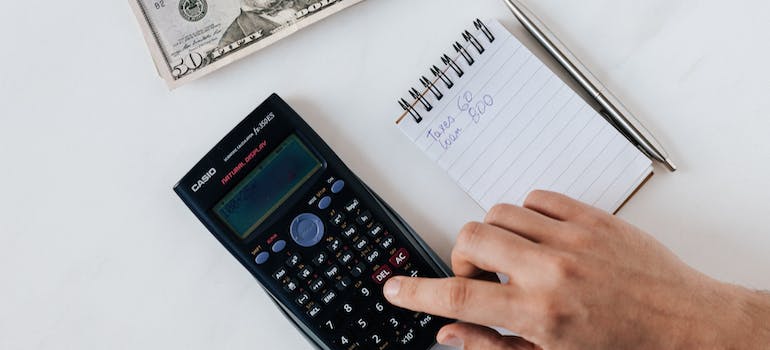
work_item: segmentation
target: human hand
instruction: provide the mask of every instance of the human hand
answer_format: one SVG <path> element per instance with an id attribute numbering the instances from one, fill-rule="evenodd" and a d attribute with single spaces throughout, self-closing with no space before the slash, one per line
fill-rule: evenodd
<path id="1" fill-rule="evenodd" d="M 526 200 L 524 206 L 498 205 L 489 212 L 483 223 L 469 223 L 461 231 L 451 257 L 455 278 L 433 279 L 394 277 L 384 287 L 385 297 L 397 306 L 470 322 L 444 326 L 436 339 L 444 345 L 463 346 L 466 350 L 525 349 L 694 349 L 761 348 L 770 344 L 770 298 L 739 287 L 720 283 L 690 268 L 654 239 L 626 222 L 590 206 L 551 192 L 535 191 Z M 507 328 L 524 338 L 507 337 L 481 325 Z M 510 281 L 503 285 L 490 280 L 490 271 L 509 276 Z"/>

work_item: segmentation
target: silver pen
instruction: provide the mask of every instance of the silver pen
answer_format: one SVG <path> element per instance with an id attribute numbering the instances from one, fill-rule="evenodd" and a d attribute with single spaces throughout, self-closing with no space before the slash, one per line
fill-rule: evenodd
<path id="1" fill-rule="evenodd" d="M 643 153 L 666 166 L 671 172 L 676 171 L 677 167 L 669 158 L 667 153 L 660 146 L 656 146 L 635 127 L 621 112 L 567 57 L 526 14 L 514 0 L 505 0 L 506 4 L 525 28 L 558 62 L 586 92 L 592 96 L 601 106 L 603 110 L 602 115 L 622 134 L 638 147 Z"/>

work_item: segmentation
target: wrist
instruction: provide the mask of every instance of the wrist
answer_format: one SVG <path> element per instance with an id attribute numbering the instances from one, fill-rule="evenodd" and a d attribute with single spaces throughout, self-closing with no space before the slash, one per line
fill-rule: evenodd
<path id="1" fill-rule="evenodd" d="M 717 282 L 718 286 L 715 290 L 714 297 L 710 306 L 712 310 L 705 310 L 704 318 L 699 323 L 704 326 L 699 328 L 698 338 L 702 340 L 710 340 L 700 344 L 702 348 L 725 349 L 765 349 L 770 342 L 770 294 L 756 291 L 734 285 Z M 713 307 L 719 305 L 722 307 Z"/>
<path id="2" fill-rule="evenodd" d="M 696 348 L 703 349 L 765 349 L 770 342 L 770 294 L 751 290 L 739 286 L 723 283 L 706 278 L 701 280 L 696 284 L 701 292 L 691 296 L 688 300 L 684 302 L 686 315 L 672 319 L 668 325 L 671 330 L 679 329 L 673 335 L 672 349 Z"/>
<path id="3" fill-rule="evenodd" d="M 733 345 L 733 348 L 750 349 L 762 349 L 767 347 L 770 342 L 770 296 L 767 292 L 755 291 L 739 287 L 735 287 L 740 290 L 741 298 L 740 310 L 742 314 L 742 323 L 745 328 L 737 334 L 743 335 L 742 339 L 736 339 L 737 343 Z"/>

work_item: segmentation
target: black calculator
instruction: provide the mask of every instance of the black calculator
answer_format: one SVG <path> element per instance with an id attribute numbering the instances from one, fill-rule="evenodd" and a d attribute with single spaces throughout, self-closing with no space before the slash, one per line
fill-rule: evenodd
<path id="1" fill-rule="evenodd" d="M 218 240 L 257 280 L 287 317 L 317 349 L 344 350 L 429 349 L 435 342 L 436 332 L 452 320 L 398 308 L 388 303 L 382 294 L 382 286 L 391 276 L 449 277 L 450 270 L 400 216 L 355 175 L 299 115 L 277 95 L 273 94 L 212 149 L 173 189 Z"/>

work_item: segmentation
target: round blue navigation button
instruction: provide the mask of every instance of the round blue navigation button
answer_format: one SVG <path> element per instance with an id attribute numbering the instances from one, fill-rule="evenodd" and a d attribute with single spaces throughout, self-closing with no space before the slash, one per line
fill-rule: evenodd
<path id="1" fill-rule="evenodd" d="M 324 235 L 325 231 L 324 225 L 322 221 L 318 216 L 308 213 L 301 214 L 294 218 L 290 225 L 290 234 L 293 240 L 299 245 L 303 247 L 312 247 L 321 241 Z"/>
<path id="2" fill-rule="evenodd" d="M 342 180 L 338 180 L 332 184 L 331 191 L 336 194 L 337 193 L 341 192 L 345 185 L 345 182 Z"/>
<path id="3" fill-rule="evenodd" d="M 286 241 L 283 240 L 279 240 L 273 244 L 272 249 L 273 252 L 278 253 L 284 250 L 286 246 Z"/>
<path id="4" fill-rule="evenodd" d="M 319 201 L 318 206 L 319 209 L 324 210 L 330 207 L 332 201 L 331 197 L 327 196 L 325 196 Z"/>
<path id="5" fill-rule="evenodd" d="M 269 257 L 270 256 L 268 252 L 262 252 L 258 254 L 255 259 L 255 262 L 259 265 L 266 263 Z"/>

